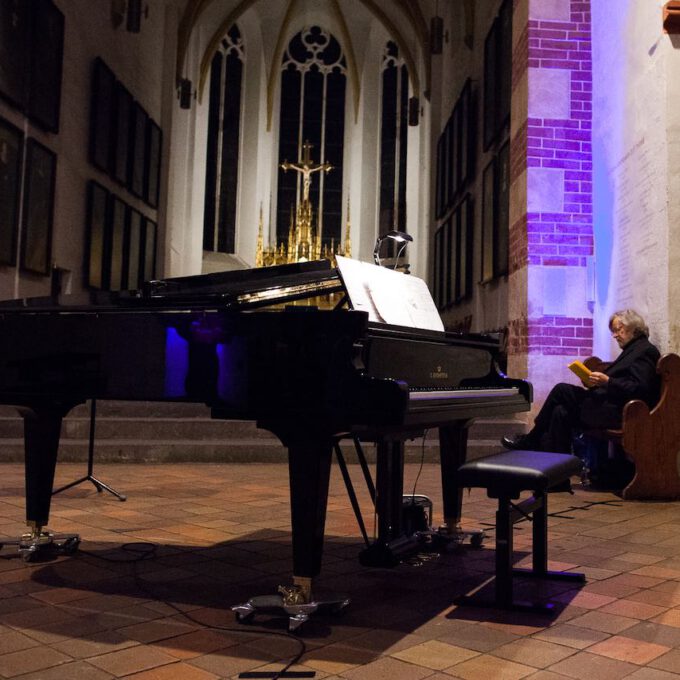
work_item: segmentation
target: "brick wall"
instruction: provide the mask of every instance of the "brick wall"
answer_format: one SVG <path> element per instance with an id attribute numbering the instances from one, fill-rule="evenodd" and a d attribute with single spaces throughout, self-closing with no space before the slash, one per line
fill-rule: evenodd
<path id="1" fill-rule="evenodd" d="M 511 150 L 511 183 L 526 172 L 527 186 L 526 214 L 515 220 L 510 229 L 510 273 L 525 267 L 578 267 L 584 274 L 588 256 L 593 255 L 592 158 L 592 60 L 590 0 L 564 0 L 564 3 L 531 3 L 531 12 L 526 27 L 519 26 L 513 53 L 513 87 L 517 88 L 524 77 L 528 82 L 527 121 L 515 121 Z M 565 301 L 565 313 L 510 320 L 509 352 L 547 355 L 586 356 L 592 353 L 592 319 L 585 315 L 573 316 L 573 303 L 569 309 Z M 527 309 L 541 310 L 541 301 L 531 304 L 531 297 L 542 293 L 528 287 Z"/>

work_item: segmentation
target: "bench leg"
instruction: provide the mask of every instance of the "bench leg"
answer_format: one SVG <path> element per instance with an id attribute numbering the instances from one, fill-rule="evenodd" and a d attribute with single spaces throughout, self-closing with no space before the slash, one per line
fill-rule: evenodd
<path id="1" fill-rule="evenodd" d="M 509 498 L 500 497 L 496 515 L 495 596 L 493 601 L 484 601 L 472 596 L 465 596 L 457 599 L 456 604 L 468 604 L 476 606 L 496 607 L 500 609 L 548 614 L 554 613 L 554 603 L 516 602 L 513 595 L 513 579 L 515 575 L 525 577 L 576 582 L 585 582 L 585 576 L 581 573 L 548 571 L 547 566 L 547 536 L 547 494 L 538 492 L 532 497 L 514 506 Z M 513 568 L 513 525 L 522 518 L 529 516 L 532 520 L 532 569 Z"/>
<path id="2" fill-rule="evenodd" d="M 496 556 L 495 601 L 497 606 L 504 608 L 511 607 L 513 602 L 513 527 L 514 521 L 511 502 L 509 498 L 499 498 L 499 504 L 496 514 Z"/>
<path id="3" fill-rule="evenodd" d="M 547 548 L 548 544 L 548 512 L 547 508 L 548 502 L 548 497 L 546 493 L 535 492 L 532 517 L 533 522 L 532 535 L 532 569 L 514 568 L 513 573 L 518 576 L 578 582 L 585 582 L 585 575 L 577 572 L 561 572 L 548 570 Z"/>

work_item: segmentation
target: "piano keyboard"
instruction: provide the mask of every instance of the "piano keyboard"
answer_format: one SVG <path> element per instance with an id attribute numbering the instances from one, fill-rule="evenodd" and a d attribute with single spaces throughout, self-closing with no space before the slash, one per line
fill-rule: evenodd
<path id="1" fill-rule="evenodd" d="M 511 388 L 462 388 L 440 389 L 415 389 L 409 391 L 409 401 L 431 400 L 454 399 L 485 397 L 506 397 L 518 394 L 518 388 L 513 387 Z"/>

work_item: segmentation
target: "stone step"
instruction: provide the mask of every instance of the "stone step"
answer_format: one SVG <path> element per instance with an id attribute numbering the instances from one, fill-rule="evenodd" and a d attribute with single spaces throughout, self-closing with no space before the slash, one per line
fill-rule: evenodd
<path id="1" fill-rule="evenodd" d="M 253 438 L 270 437 L 274 435 L 256 427 L 254 421 L 211 419 L 205 409 L 203 414 L 191 416 L 183 415 L 150 415 L 146 413 L 134 416 L 127 415 L 121 416 L 98 412 L 96 424 L 96 438 L 100 439 L 133 437 L 138 439 L 163 437 L 168 438 L 174 437 L 203 439 L 236 438 L 247 436 Z M 509 419 L 479 419 L 470 427 L 469 438 L 474 439 L 484 438 L 497 439 L 504 434 L 521 431 L 525 428 L 520 421 Z M 90 419 L 88 413 L 83 411 L 66 416 L 63 423 L 61 436 L 87 439 L 89 435 Z M 19 415 L 0 412 L 0 439 L 21 437 L 23 433 L 23 421 Z"/>
<path id="2" fill-rule="evenodd" d="M 274 434 L 256 427 L 253 421 L 211 419 L 207 407 L 198 404 L 101 401 L 97 405 L 97 415 L 95 449 L 96 460 L 103 462 L 271 462 L 285 458 L 285 450 Z M 86 461 L 89 437 L 89 403 L 77 407 L 63 420 L 59 459 L 63 461 Z M 499 419 L 480 419 L 470 428 L 468 451 L 470 459 L 499 450 L 498 440 L 503 434 L 524 431 L 523 422 L 512 418 Z M 2 406 L 0 410 L 0 462 L 16 462 L 23 460 L 23 423 L 15 409 Z M 417 463 L 423 455 L 428 463 L 438 459 L 438 439 L 434 430 L 426 435 L 424 446 L 421 438 L 406 443 L 406 460 Z M 342 445 L 348 453 L 348 460 L 354 460 L 351 442 Z M 365 452 L 370 461 L 374 458 L 373 445 L 365 445 Z"/>
<path id="3" fill-rule="evenodd" d="M 279 462 L 286 460 L 286 449 L 274 438 L 258 440 L 232 440 L 228 442 L 204 440 L 198 442 L 194 440 L 165 440 L 145 441 L 124 439 L 97 441 L 95 447 L 95 461 L 105 463 L 166 463 L 173 462 L 256 463 Z M 407 442 L 405 446 L 405 461 L 411 463 L 425 462 L 432 463 L 438 462 L 438 442 L 434 439 L 423 447 L 420 441 Z M 86 462 L 89 446 L 86 441 L 61 438 L 58 459 L 63 462 Z M 24 462 L 24 445 L 22 439 L 5 439 L 0 442 L 0 462 Z M 468 445 L 468 459 L 471 460 L 500 451 L 498 440 L 471 440 Z M 352 442 L 343 442 L 342 448 L 348 463 L 358 462 Z M 370 444 L 365 444 L 364 453 L 369 462 L 375 462 L 375 448 Z"/>

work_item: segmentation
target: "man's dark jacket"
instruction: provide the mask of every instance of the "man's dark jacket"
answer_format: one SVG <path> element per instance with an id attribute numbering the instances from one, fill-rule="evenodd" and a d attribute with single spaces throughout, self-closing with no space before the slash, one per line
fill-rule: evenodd
<path id="1" fill-rule="evenodd" d="M 610 378 L 606 386 L 590 389 L 586 398 L 581 405 L 580 418 L 584 425 L 591 427 L 615 427 L 621 423 L 623 406 L 632 399 L 642 399 L 652 408 L 659 399 L 659 377 L 656 372 L 656 366 L 660 356 L 659 350 L 644 335 L 633 339 L 624 348 L 621 353 L 604 371 Z"/>

